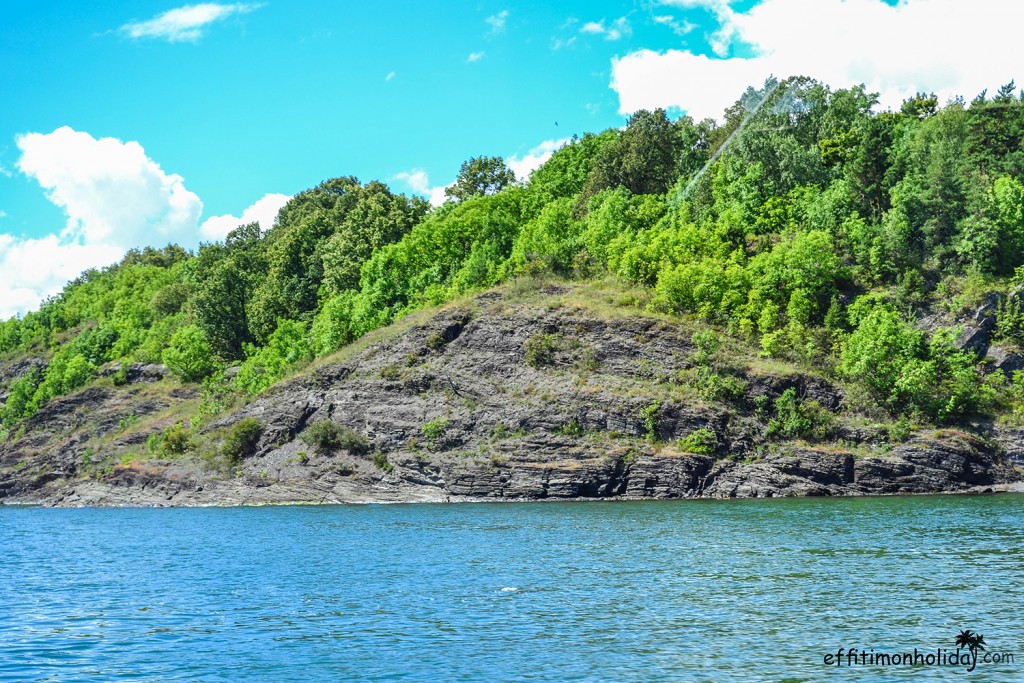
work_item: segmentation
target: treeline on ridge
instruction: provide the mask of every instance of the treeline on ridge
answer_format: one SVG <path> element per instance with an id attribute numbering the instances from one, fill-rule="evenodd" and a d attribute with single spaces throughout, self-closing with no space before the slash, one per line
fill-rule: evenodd
<path id="1" fill-rule="evenodd" d="M 1024 410 L 1024 377 L 985 372 L 983 359 L 957 346 L 954 330 L 923 330 L 917 318 L 933 306 L 962 307 L 981 291 L 1012 291 L 1024 282 L 1024 104 L 1013 83 L 970 101 L 940 102 L 921 93 L 894 111 L 874 112 L 877 98 L 862 87 L 836 90 L 806 78 L 794 78 L 749 89 L 725 113 L 723 123 L 669 118 L 664 111 L 637 111 L 623 129 L 575 137 L 526 179 L 517 182 L 501 158 L 477 157 L 464 164 L 444 206 L 432 208 L 422 199 L 394 193 L 384 184 L 345 177 L 329 180 L 292 198 L 269 231 L 256 224 L 240 226 L 221 243 L 203 244 L 195 255 L 176 246 L 132 251 L 110 268 L 88 271 L 34 312 L 0 323 L 0 357 L 35 356 L 48 360 L 12 382 L 0 413 L 1 432 L 33 414 L 47 401 L 93 382 L 101 366 L 113 362 L 165 363 L 183 382 L 204 382 L 210 390 L 260 393 L 290 371 L 412 311 L 493 286 L 515 276 L 548 272 L 575 279 L 613 277 L 650 289 L 649 306 L 662 312 L 699 317 L 771 356 L 812 366 L 861 390 L 864 400 L 892 415 L 939 423 L 979 414 Z M 1024 317 L 1011 296 L 998 330 L 1010 345 L 1024 340 Z M 234 379 L 225 379 L 223 368 L 240 365 Z"/>

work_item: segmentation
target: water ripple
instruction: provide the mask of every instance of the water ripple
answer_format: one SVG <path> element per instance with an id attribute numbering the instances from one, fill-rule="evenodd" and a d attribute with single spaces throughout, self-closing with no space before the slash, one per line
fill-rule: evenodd
<path id="1" fill-rule="evenodd" d="M 958 629 L 980 630 L 995 650 L 1019 652 L 1018 664 L 979 666 L 972 680 L 1024 680 L 1024 497 L 995 496 L 752 501 L 158 510 L 59 510 L 0 508 L 0 679 L 53 681 L 420 680 L 820 680 L 829 676 L 821 657 L 842 647 L 883 650 L 951 648 Z M 919 669 L 868 669 L 845 672 L 864 680 L 908 680 L 922 677 Z M 928 680 L 962 680 L 960 670 L 928 669 Z"/>

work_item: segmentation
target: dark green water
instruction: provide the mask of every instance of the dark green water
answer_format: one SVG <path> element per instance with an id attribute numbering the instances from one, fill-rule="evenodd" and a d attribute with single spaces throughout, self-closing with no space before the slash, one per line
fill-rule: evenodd
<path id="1" fill-rule="evenodd" d="M 98 681 L 574 680 L 819 681 L 941 680 L 1024 681 L 1024 496 L 1007 496 L 563 504 L 355 506 L 314 508 L 65 510 L 0 508 L 0 678 L 7 680 Z M 1015 653 L 1015 663 L 983 662 L 968 674 L 962 666 L 825 666 L 824 656 L 843 647 L 886 653 L 955 651 L 954 638 L 962 628 L 984 633 L 988 653 Z"/>

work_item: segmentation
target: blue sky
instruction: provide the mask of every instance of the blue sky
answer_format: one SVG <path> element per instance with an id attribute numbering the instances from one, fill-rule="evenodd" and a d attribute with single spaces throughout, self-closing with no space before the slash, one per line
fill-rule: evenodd
<path id="1" fill-rule="evenodd" d="M 883 107 L 918 89 L 970 96 L 1024 74 L 1014 29 L 1023 17 L 1016 1 L 895 0 L 646 0 L 516 4 L 494 0 L 442 3 L 277 1 L 185 4 L 172 0 L 95 3 L 68 2 L 6 3 L 0 17 L 0 317 L 31 309 L 85 267 L 105 265 L 133 246 L 175 241 L 189 247 L 221 235 L 244 218 L 269 218 L 288 196 L 339 174 L 387 181 L 395 190 L 437 195 L 470 155 L 503 155 L 525 173 L 567 137 L 623 124 L 631 110 L 664 105 L 702 117 L 718 115 L 743 89 L 770 74 L 806 73 L 839 87 L 862 81 L 882 93 Z"/>
<path id="2" fill-rule="evenodd" d="M 95 136 L 137 141 L 166 172 L 182 175 L 188 188 L 202 198 L 205 215 L 237 213 L 268 192 L 291 194 L 339 174 L 385 179 L 416 167 L 441 182 L 452 179 L 463 159 L 476 154 L 523 154 L 542 141 L 623 124 L 615 92 L 609 88 L 611 58 L 639 46 L 676 46 L 682 43 L 670 28 L 647 20 L 649 13 L 627 3 L 582 3 L 576 7 L 515 7 L 499 3 L 270 2 L 207 24 L 199 37 L 172 42 L 156 37 L 135 39 L 117 29 L 134 20 L 150 19 L 176 6 L 173 2 L 102 3 L 102 9 L 83 9 L 80 3 L 25 3 L 0 27 L 0 78 L 10 94 L 0 112 L 0 165 L 13 170 L 20 154 L 13 137 L 68 126 Z M 31 178 L 22 176 L 2 181 L 3 230 L 37 236 L 64 224 L 63 216 Z M 632 31 L 617 38 L 578 31 L 587 21 L 611 24 L 625 16 Z M 689 21 L 709 20 L 708 11 L 692 10 Z M 707 49 L 701 31 L 687 41 Z"/>

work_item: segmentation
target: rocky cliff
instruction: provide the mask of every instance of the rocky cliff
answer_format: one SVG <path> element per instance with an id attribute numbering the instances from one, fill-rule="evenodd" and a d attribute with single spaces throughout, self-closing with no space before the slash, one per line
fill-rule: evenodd
<path id="1" fill-rule="evenodd" d="M 842 389 L 808 370 L 766 361 L 732 345 L 695 347 L 692 324 L 642 313 L 627 296 L 596 286 L 546 285 L 527 291 L 513 285 L 406 319 L 283 382 L 248 403 L 218 413 L 196 387 L 178 385 L 156 367 L 130 368 L 117 387 L 109 379 L 49 404 L 0 446 L 0 502 L 57 505 L 173 505 L 559 499 L 570 498 L 709 498 L 1021 490 L 1022 431 L 981 423 L 958 429 L 893 427 L 853 407 Z"/>

